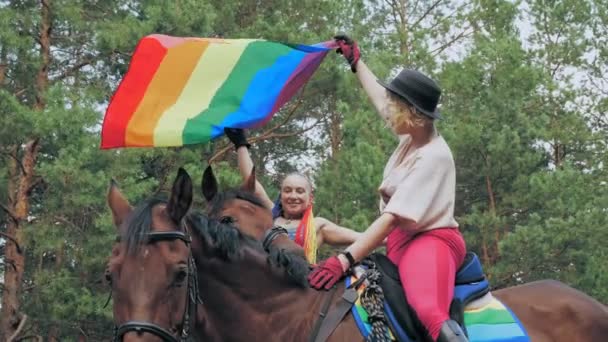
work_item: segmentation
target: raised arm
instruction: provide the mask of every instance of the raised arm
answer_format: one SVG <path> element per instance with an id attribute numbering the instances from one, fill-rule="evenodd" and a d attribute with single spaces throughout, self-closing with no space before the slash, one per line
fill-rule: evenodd
<path id="1" fill-rule="evenodd" d="M 353 39 L 346 35 L 341 34 L 334 37 L 339 47 L 338 52 L 344 55 L 352 70 L 356 75 L 362 86 L 375 108 L 380 117 L 389 125 L 393 114 L 389 105 L 389 99 L 387 90 L 378 83 L 378 79 L 368 67 L 360 58 L 360 53 L 358 45 Z"/>
<path id="2" fill-rule="evenodd" d="M 356 74 L 362 86 L 375 108 L 380 117 L 389 125 L 392 114 L 389 104 L 389 100 L 386 89 L 377 82 L 377 78 L 363 61 L 359 60 L 357 64 L 357 72 Z"/>
<path id="3" fill-rule="evenodd" d="M 254 166 L 249 151 L 250 144 L 247 141 L 244 131 L 241 129 L 226 128 L 225 132 L 230 141 L 234 144 L 237 152 L 237 162 L 240 174 L 243 180 L 246 181 L 250 176 Z M 256 179 L 255 193 L 264 203 L 267 208 L 272 209 L 275 203 L 270 199 L 261 183 Z"/>

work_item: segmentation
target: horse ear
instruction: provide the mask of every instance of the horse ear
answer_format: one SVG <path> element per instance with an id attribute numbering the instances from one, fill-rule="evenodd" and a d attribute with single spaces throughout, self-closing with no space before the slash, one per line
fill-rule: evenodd
<path id="1" fill-rule="evenodd" d="M 172 220 L 177 223 L 186 215 L 190 208 L 193 200 L 193 189 L 192 181 L 188 173 L 184 169 L 180 167 L 176 178 L 173 185 L 169 201 L 167 205 L 167 211 Z"/>
<path id="2" fill-rule="evenodd" d="M 107 203 L 111 210 L 113 218 L 113 222 L 118 229 L 125 220 L 126 220 L 127 216 L 131 213 L 132 209 L 128 201 L 120 191 L 116 182 L 114 179 L 111 179 L 110 185 L 107 197 Z"/>
<path id="3" fill-rule="evenodd" d="M 255 166 L 253 166 L 251 172 L 249 176 L 243 184 L 241 188 L 246 191 L 251 193 L 255 193 L 256 185 Z"/>
<path id="4" fill-rule="evenodd" d="M 205 198 L 208 202 L 211 202 L 218 192 L 218 183 L 213 173 L 211 166 L 209 165 L 205 170 L 203 174 L 201 185 L 202 191 Z"/>

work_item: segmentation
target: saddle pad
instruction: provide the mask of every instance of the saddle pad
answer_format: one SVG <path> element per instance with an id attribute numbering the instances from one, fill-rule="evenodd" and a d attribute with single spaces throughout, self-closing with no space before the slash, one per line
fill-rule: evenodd
<path id="1" fill-rule="evenodd" d="M 372 328 L 371 324 L 368 318 L 368 314 L 363 307 L 361 301 L 361 297 L 364 290 L 366 286 L 364 281 L 356 290 L 359 296 L 357 300 L 353 306 L 351 312 L 362 335 L 365 339 L 370 335 Z M 357 281 L 357 275 L 352 275 L 345 278 L 346 286 L 349 287 L 353 283 Z M 387 333 L 387 337 L 392 341 L 398 341 L 394 336 L 390 329 Z"/>
<path id="2" fill-rule="evenodd" d="M 489 292 L 486 299 L 487 303 L 477 308 L 471 308 L 472 305 L 467 306 L 464 311 L 464 321 L 470 342 L 529 342 L 530 340 L 522 324 L 512 311 L 496 298 L 492 296 Z"/>
<path id="3" fill-rule="evenodd" d="M 465 325 L 470 342 L 530 342 L 529 337 L 520 321 L 509 308 L 489 293 L 488 293 L 481 298 L 472 302 L 465 308 L 464 315 L 464 319 Z M 357 290 L 359 297 L 351 310 L 352 314 L 363 337 L 367 338 L 371 332 L 371 325 L 368 319 L 368 315 L 361 302 L 361 296 L 365 287 L 364 281 Z M 396 331 L 392 330 L 390 324 L 387 333 L 387 337 L 392 341 L 412 341 L 401 327 L 395 327 Z M 347 288 L 358 279 L 356 275 L 350 275 L 345 280 Z M 387 321 L 394 322 L 388 318 L 392 314 L 389 307 L 384 302 L 385 312 Z"/>

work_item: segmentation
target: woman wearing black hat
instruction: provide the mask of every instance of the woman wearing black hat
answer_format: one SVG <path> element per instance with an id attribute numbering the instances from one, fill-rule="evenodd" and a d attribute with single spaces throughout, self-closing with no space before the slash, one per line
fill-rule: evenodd
<path id="1" fill-rule="evenodd" d="M 449 307 L 453 296 L 455 273 L 464 260 L 466 246 L 454 216 L 455 188 L 455 166 L 451 151 L 443 138 L 438 134 L 433 121 L 441 118 L 437 105 L 442 91 L 434 81 L 418 71 L 406 69 L 401 71 L 389 84 L 379 81 L 363 62 L 359 60 L 360 53 L 356 43 L 346 35 L 335 36 L 340 52 L 346 58 L 378 112 L 399 139 L 399 144 L 385 167 L 383 181 L 379 189 L 381 195 L 380 208 L 381 214 L 363 234 L 342 253 L 321 263 L 309 274 L 309 281 L 313 287 L 329 289 L 344 276 L 347 269 L 355 262 L 362 259 L 377 247 L 386 236 L 387 255 L 398 267 L 408 302 L 415 310 L 419 319 L 427 329 L 433 340 L 443 342 L 468 341 L 457 323 L 449 318 Z"/>

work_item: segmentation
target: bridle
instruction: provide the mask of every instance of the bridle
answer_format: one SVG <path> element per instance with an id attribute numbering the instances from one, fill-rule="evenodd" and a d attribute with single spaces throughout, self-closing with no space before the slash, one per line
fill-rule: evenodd
<path id="1" fill-rule="evenodd" d="M 152 244 L 161 241 L 168 241 L 181 240 L 187 245 L 189 250 L 188 265 L 188 285 L 186 299 L 186 306 L 181 325 L 181 331 L 179 336 L 175 336 L 168 330 L 152 322 L 140 321 L 128 321 L 120 325 L 115 325 L 113 341 L 121 341 L 123 336 L 127 333 L 133 331 L 139 333 L 150 333 L 168 342 L 181 342 L 186 341 L 190 333 L 191 321 L 196 319 L 197 304 L 202 304 L 198 291 L 198 279 L 196 267 L 190 246 L 191 244 L 191 238 L 186 228 L 185 231 L 151 232 L 147 234 L 147 244 Z M 116 242 L 120 241 L 119 237 Z M 110 292 L 110 299 L 112 295 Z"/>
<path id="2" fill-rule="evenodd" d="M 275 226 L 265 232 L 262 242 L 263 247 L 266 252 L 270 252 L 270 247 L 276 238 L 282 234 L 288 235 L 288 230 L 281 226 Z"/>

